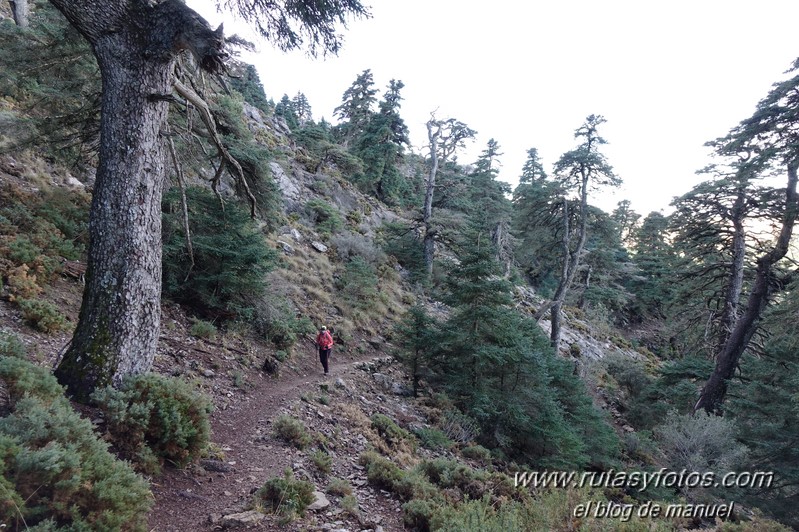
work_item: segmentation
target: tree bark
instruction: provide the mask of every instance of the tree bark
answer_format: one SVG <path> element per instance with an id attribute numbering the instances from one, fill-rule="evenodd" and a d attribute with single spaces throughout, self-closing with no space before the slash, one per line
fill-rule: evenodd
<path id="1" fill-rule="evenodd" d="M 212 56 L 199 58 L 202 65 L 219 59 L 219 43 L 212 42 L 213 32 L 201 17 L 176 0 L 153 4 L 124 0 L 51 0 L 91 44 L 101 72 L 103 87 L 99 160 L 89 222 L 89 239 L 86 284 L 78 323 L 70 347 L 54 374 L 76 400 L 86 401 L 94 389 L 110 384 L 118 385 L 125 376 L 145 372 L 151 368 L 157 345 L 160 325 L 161 259 L 161 200 L 165 177 L 165 142 L 161 135 L 168 113 L 167 97 L 173 90 L 174 59 L 180 50 L 188 48 Z"/>
<path id="2" fill-rule="evenodd" d="M 574 249 L 570 250 L 570 241 L 568 217 L 568 201 L 564 196 L 564 221 L 562 245 L 564 254 L 560 281 L 549 307 L 551 314 L 550 345 L 557 350 L 560 342 L 561 332 L 561 310 L 567 294 L 579 266 L 580 257 L 585 244 L 587 232 L 587 191 L 589 179 L 589 172 L 583 168 L 581 172 L 580 209 L 580 223 L 578 231 L 578 239 Z M 537 321 L 546 310 L 546 307 L 537 313 L 536 317 Z"/>
<path id="3" fill-rule="evenodd" d="M 788 178 L 787 182 L 784 213 L 780 233 L 774 246 L 768 253 L 758 258 L 754 282 L 747 301 L 746 311 L 736 323 L 717 358 L 714 370 L 704 387 L 694 408 L 694 412 L 703 409 L 709 413 L 720 413 L 727 389 L 729 380 L 733 375 L 741 356 L 746 349 L 757 328 L 762 313 L 768 303 L 773 266 L 787 254 L 799 206 L 797 202 L 797 163 L 791 162 L 787 169 Z"/>
<path id="4" fill-rule="evenodd" d="M 732 247 L 732 259 L 730 269 L 730 277 L 725 291 L 724 306 L 719 325 L 720 327 L 716 353 L 722 352 L 738 317 L 738 307 L 743 285 L 745 254 L 746 256 L 745 235 L 743 221 L 745 214 L 745 206 L 746 198 L 743 190 L 739 190 L 734 204 L 731 211 L 731 217 L 734 229 Z"/>
<path id="5" fill-rule="evenodd" d="M 27 28 L 29 25 L 29 4 L 28 0 L 10 0 L 10 5 L 15 23 L 21 28 Z"/>

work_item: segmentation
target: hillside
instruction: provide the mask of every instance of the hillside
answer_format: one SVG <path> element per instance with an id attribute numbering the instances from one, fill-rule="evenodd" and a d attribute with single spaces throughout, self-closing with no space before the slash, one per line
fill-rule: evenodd
<path id="1" fill-rule="evenodd" d="M 0 19 L 0 124 L 0 472 L 0 525 L 13 530 L 216 530 L 230 528 L 312 530 L 785 530 L 798 524 L 790 506 L 795 496 L 796 317 L 795 264 L 789 259 L 797 177 L 790 144 L 753 118 L 719 142 L 719 156 L 744 142 L 770 141 L 750 166 L 737 163 L 675 201 L 675 214 L 640 216 L 623 201 L 611 215 L 591 205 L 590 191 L 621 182 L 601 150 L 603 117 L 591 114 L 575 133 L 575 146 L 547 173 L 533 147 L 515 190 L 497 179 L 501 148 L 493 138 L 477 161 L 462 165 L 456 155 L 475 132 L 457 119 L 430 117 L 428 152 L 411 151 L 401 109 L 403 83 L 393 79 L 380 98 L 367 69 L 343 95 L 336 125 L 315 121 L 305 96 L 270 98 L 253 67 L 226 57 L 228 71 L 206 72 L 197 50 L 180 54 L 174 66 L 175 94 L 146 99 L 163 110 L 156 163 L 110 171 L 107 161 L 137 153 L 101 138 L 99 69 L 87 44 L 49 4 L 36 4 L 30 30 Z M 314 338 L 323 324 L 334 334 L 330 376 L 323 374 Z M 760 104 L 789 124 L 794 100 L 777 93 Z M 787 163 L 788 188 L 768 187 L 752 175 L 777 171 Z M 581 482 L 522 481 L 526 472 L 573 473 Z M 754 219 L 770 221 L 773 230 L 750 229 Z M 106 194 L 132 181 L 122 198 Z M 148 297 L 154 286 L 160 298 L 154 308 Z M 732 370 L 712 395 L 712 382 Z M 775 89 L 790 92 L 796 78 Z"/>

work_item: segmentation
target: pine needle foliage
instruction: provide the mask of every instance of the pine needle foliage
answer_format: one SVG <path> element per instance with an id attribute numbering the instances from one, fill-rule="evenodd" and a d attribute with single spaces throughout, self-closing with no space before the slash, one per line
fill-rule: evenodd
<path id="1" fill-rule="evenodd" d="M 147 482 L 135 473 L 127 463 L 116 460 L 108 451 L 108 445 L 94 434 L 92 424 L 73 410 L 53 376 L 47 371 L 19 358 L 0 357 L 0 377 L 11 396 L 11 412 L 0 419 L 0 510 L 0 521 L 14 530 L 147 530 L 147 515 L 152 499 Z"/>
<path id="2" fill-rule="evenodd" d="M 218 199 L 207 189 L 188 187 L 187 191 L 190 227 L 194 254 L 194 266 L 187 251 L 179 195 L 176 191 L 169 191 L 164 197 L 163 236 L 164 244 L 163 289 L 166 296 L 192 309 L 202 316 L 213 319 L 231 319 L 251 316 L 256 298 L 266 290 L 264 275 L 276 265 L 277 255 L 267 244 L 246 210 L 231 200 L 223 208 Z"/>

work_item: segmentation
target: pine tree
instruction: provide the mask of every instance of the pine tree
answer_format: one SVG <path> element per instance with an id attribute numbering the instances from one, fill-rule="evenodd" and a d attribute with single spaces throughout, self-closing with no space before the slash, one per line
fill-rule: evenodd
<path id="1" fill-rule="evenodd" d="M 408 129 L 399 113 L 401 100 L 400 91 L 405 85 L 400 81 L 391 80 L 377 113 L 371 115 L 363 130 L 354 140 L 352 150 L 364 161 L 364 169 L 361 175 L 355 176 L 355 180 L 362 188 L 388 203 L 400 203 L 404 200 L 411 200 L 411 188 L 400 172 L 399 166 L 403 159 L 404 147 L 409 144 Z"/>
<path id="2" fill-rule="evenodd" d="M 453 307 L 451 317 L 442 325 L 436 351 L 431 358 L 430 366 L 435 376 L 434 382 L 442 385 L 464 411 L 480 423 L 484 443 L 523 460 L 546 467 L 579 467 L 604 464 L 616 453 L 617 443 L 613 433 L 594 406 L 568 363 L 554 355 L 541 331 L 533 321 L 524 317 L 513 308 L 510 283 L 498 275 L 500 271 L 491 242 L 484 240 L 478 226 L 472 229 L 460 250 L 459 263 L 450 274 L 448 303 Z"/>
<path id="3" fill-rule="evenodd" d="M 373 112 L 373 107 L 376 102 L 377 89 L 374 88 L 373 76 L 371 70 L 367 69 L 362 72 L 345 92 L 342 97 L 342 103 L 333 112 L 342 122 L 337 128 L 338 134 L 344 146 L 348 147 L 351 142 L 362 134 L 370 120 Z"/>
<path id="4" fill-rule="evenodd" d="M 424 306 L 417 304 L 410 308 L 404 318 L 395 328 L 395 335 L 398 339 L 397 343 L 402 350 L 399 358 L 408 368 L 412 382 L 413 396 L 418 397 L 420 381 L 428 371 L 428 365 L 434 348 L 437 331 L 437 323 L 427 312 Z"/>

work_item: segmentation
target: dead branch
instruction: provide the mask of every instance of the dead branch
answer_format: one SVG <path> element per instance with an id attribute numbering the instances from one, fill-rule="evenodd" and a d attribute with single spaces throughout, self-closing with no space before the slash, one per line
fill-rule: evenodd
<path id="1" fill-rule="evenodd" d="M 242 168 L 239 162 L 232 156 L 224 145 L 217 131 L 214 119 L 207 102 L 189 87 L 185 85 L 176 79 L 174 86 L 177 93 L 184 98 L 198 110 L 201 119 L 208 130 L 213 143 L 217 148 L 221 161 L 220 166 L 212 183 L 212 188 L 218 193 L 214 183 L 217 183 L 222 172 L 225 168 L 232 169 L 231 174 L 234 178 L 243 188 L 250 204 L 250 213 L 253 218 L 256 216 L 256 199 L 252 193 L 247 182 Z"/>
<path id="2" fill-rule="evenodd" d="M 185 283 L 195 265 L 194 255 L 189 223 L 185 181 L 183 171 L 178 159 L 171 133 L 167 128 L 166 135 L 170 152 L 175 169 L 176 175 L 181 193 L 181 203 L 187 250 L 190 258 L 190 265 L 184 280 Z"/>

